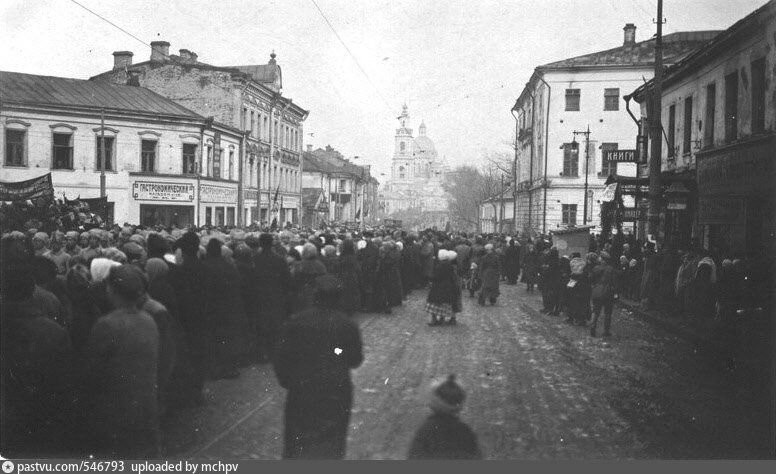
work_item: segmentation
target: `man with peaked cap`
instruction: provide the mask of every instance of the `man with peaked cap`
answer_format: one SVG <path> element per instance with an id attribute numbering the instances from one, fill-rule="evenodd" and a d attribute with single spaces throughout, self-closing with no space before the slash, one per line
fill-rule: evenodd
<path id="1" fill-rule="evenodd" d="M 68 231 L 65 235 L 65 241 L 64 250 L 68 255 L 73 256 L 79 254 L 81 249 L 78 246 L 79 234 L 75 231 Z"/>
<path id="2" fill-rule="evenodd" d="M 88 432 L 93 438 L 90 446 L 95 450 L 87 454 L 106 459 L 124 458 L 133 459 L 156 458 L 160 456 L 158 421 L 157 380 L 159 341 L 159 332 L 153 318 L 138 306 L 147 288 L 147 278 L 141 270 L 132 265 L 121 265 L 111 268 L 107 281 L 107 293 L 114 309 L 96 321 L 92 329 L 84 352 L 86 363 L 85 395 Z"/>

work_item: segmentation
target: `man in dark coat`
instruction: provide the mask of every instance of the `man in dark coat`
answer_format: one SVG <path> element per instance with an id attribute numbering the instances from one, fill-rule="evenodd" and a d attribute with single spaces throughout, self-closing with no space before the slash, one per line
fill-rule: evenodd
<path id="1" fill-rule="evenodd" d="M 362 295 L 361 303 L 365 312 L 372 312 L 376 310 L 375 295 L 375 284 L 377 276 L 377 272 L 380 256 L 380 252 L 376 245 L 372 240 L 369 233 L 365 233 L 365 238 L 366 246 L 358 252 L 358 257 L 362 273 L 361 289 Z"/>
<path id="2" fill-rule="evenodd" d="M 260 360 L 269 360 L 277 342 L 278 332 L 287 315 L 291 281 L 291 276 L 285 258 L 280 256 L 273 251 L 273 234 L 265 233 L 259 237 L 261 251 L 254 258 L 256 297 L 261 303 L 258 313 L 257 329 L 261 337 L 259 344 Z"/>
<path id="3" fill-rule="evenodd" d="M 274 362 L 274 369 L 280 385 L 288 390 L 285 408 L 284 459 L 343 459 L 345 454 L 347 431 L 352 403 L 353 388 L 349 371 L 363 362 L 362 344 L 359 328 L 343 312 L 336 308 L 341 300 L 342 287 L 340 280 L 331 275 L 325 275 L 316 279 L 316 305 L 292 316 L 284 329 Z"/>
<path id="4" fill-rule="evenodd" d="M 493 244 L 490 243 L 485 246 L 485 254 L 480 261 L 479 270 L 482 281 L 482 288 L 479 295 L 478 303 L 484 306 L 487 299 L 492 305 L 496 304 L 497 299 L 500 294 L 499 290 L 500 268 L 498 257 L 494 250 Z"/>
<path id="5" fill-rule="evenodd" d="M 509 244 L 505 252 L 504 263 L 505 261 L 504 270 L 507 281 L 511 286 L 516 284 L 520 269 L 520 247 L 515 245 L 516 241 L 514 238 L 509 241 Z"/>
<path id="6" fill-rule="evenodd" d="M 176 247 L 181 249 L 183 261 L 181 265 L 170 267 L 169 281 L 175 292 L 175 296 L 178 303 L 179 320 L 186 336 L 186 346 L 188 350 L 186 357 L 191 368 L 188 379 L 182 383 L 187 389 L 184 393 L 180 393 L 183 402 L 191 401 L 200 403 L 204 401 L 203 391 L 208 342 L 212 333 L 212 326 L 207 309 L 207 303 L 212 287 L 209 283 L 209 276 L 197 255 L 199 248 L 200 239 L 196 233 L 189 231 L 176 242 Z"/>

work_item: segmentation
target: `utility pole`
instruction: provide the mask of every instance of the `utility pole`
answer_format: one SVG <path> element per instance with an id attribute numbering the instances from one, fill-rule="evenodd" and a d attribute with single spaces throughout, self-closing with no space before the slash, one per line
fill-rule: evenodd
<path id="1" fill-rule="evenodd" d="M 660 211 L 662 186 L 661 178 L 662 132 L 661 116 L 662 112 L 662 85 L 663 69 L 662 46 L 663 0 L 657 0 L 657 31 L 655 45 L 655 67 L 652 97 L 652 116 L 648 118 L 650 122 L 651 150 L 649 165 L 649 198 L 648 221 L 648 233 L 656 240 L 660 222 Z"/>
<path id="2" fill-rule="evenodd" d="M 101 123 L 100 146 L 100 196 L 101 198 L 106 196 L 106 177 L 105 173 L 106 159 L 105 142 L 104 131 L 105 127 L 104 114 L 104 109 L 101 109 Z"/>
<path id="3" fill-rule="evenodd" d="M 588 207 L 588 185 L 589 163 L 589 142 L 590 130 L 588 125 L 586 131 L 573 131 L 574 136 L 579 135 L 585 135 L 585 171 L 583 216 L 583 225 L 587 225 Z M 572 149 L 578 150 L 578 146 L 574 137 L 572 144 Z"/>

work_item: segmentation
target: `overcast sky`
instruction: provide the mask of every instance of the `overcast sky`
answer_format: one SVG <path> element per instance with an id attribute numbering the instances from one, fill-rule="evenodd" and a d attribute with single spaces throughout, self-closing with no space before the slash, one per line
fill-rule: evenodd
<path id="1" fill-rule="evenodd" d="M 515 126 L 509 110 L 537 65 L 622 45 L 624 23 L 636 23 L 636 41 L 646 40 L 655 33 L 656 0 L 466 0 L 387 1 L 315 0 L 358 62 L 351 57 L 324 20 L 312 0 L 76 0 L 149 44 L 153 40 L 167 40 L 175 54 L 182 48 L 196 52 L 202 62 L 220 66 L 266 63 L 273 48 L 283 69 L 283 93 L 311 112 L 305 124 L 305 142 L 317 147 L 330 144 L 349 157 L 355 156 L 385 172 L 393 151 L 393 138 L 402 104 L 407 101 L 414 129 L 424 120 L 440 155 L 444 155 L 452 165 L 471 163 L 487 151 L 506 151 Z M 85 79 L 112 67 L 112 51 L 133 50 L 135 63 L 148 60 L 150 48 L 68 0 L 1 0 L 0 9 L 0 70 Z M 766 0 L 665 0 L 665 32 L 725 28 L 763 4 Z"/>

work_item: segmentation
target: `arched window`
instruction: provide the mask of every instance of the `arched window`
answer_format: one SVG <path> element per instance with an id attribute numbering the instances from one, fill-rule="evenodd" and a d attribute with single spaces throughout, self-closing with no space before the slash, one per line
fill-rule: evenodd
<path id="1" fill-rule="evenodd" d="M 400 142 L 400 151 L 403 152 L 405 151 L 406 146 L 405 142 Z"/>
<path id="2" fill-rule="evenodd" d="M 404 166 L 400 166 L 399 169 L 399 177 L 401 178 L 405 178 L 405 170 Z"/>

